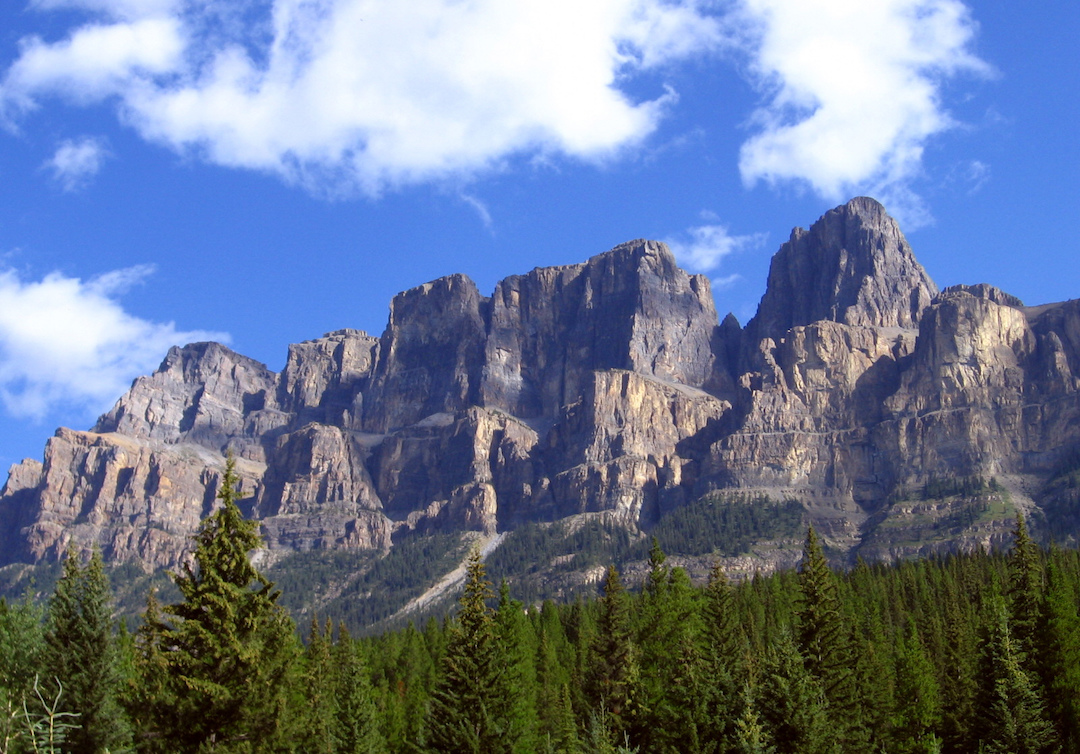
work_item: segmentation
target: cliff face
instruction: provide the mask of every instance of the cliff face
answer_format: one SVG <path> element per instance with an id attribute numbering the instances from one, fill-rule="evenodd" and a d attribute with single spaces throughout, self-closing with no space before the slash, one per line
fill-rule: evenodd
<path id="1" fill-rule="evenodd" d="M 775 499 L 796 498 L 835 548 L 881 557 L 903 555 L 918 515 L 908 493 L 934 478 L 999 477 L 1022 509 L 1037 505 L 1039 485 L 1080 441 L 1080 301 L 1025 308 L 1018 299 L 985 284 L 936 290 L 895 223 L 875 201 L 861 197 L 829 212 L 808 230 L 796 229 L 775 256 L 757 315 L 742 329 L 732 316 L 719 323 L 707 279 L 682 272 L 663 243 L 637 240 L 572 266 L 540 269 L 502 280 L 487 298 L 462 274 L 442 278 L 397 295 L 381 339 L 345 329 L 291 347 L 280 374 L 213 342 L 171 349 L 155 374 L 140 378 L 89 433 L 62 429 L 47 444 L 43 460 L 14 465 L 0 497 L 2 562 L 31 562 L 58 557 L 70 541 L 99 544 L 109 558 L 165 567 L 179 562 L 199 522 L 213 507 L 226 452 L 238 456 L 244 494 L 272 553 L 316 548 L 389 550 L 401 533 L 468 530 L 490 533 L 596 511 L 634 530 L 645 529 L 686 503 L 716 491 L 766 492 Z M 984 522 L 958 529 L 944 547 L 990 542 L 1002 527 Z"/>

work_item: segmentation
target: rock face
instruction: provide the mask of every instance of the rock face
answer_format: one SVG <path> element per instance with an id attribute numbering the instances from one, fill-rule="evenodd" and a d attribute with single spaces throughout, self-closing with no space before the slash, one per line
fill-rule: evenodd
<path id="1" fill-rule="evenodd" d="M 807 231 L 798 227 L 774 257 L 758 314 L 742 329 L 731 315 L 719 322 L 707 279 L 682 272 L 663 243 L 635 240 L 577 265 L 539 269 L 500 281 L 488 298 L 463 274 L 441 278 L 395 296 L 382 337 L 345 329 L 291 347 L 280 374 L 215 343 L 172 348 L 155 374 L 139 378 L 89 433 L 62 429 L 46 445 L 44 459 L 14 465 L 0 497 L 0 564 L 57 558 L 70 542 L 100 545 L 108 558 L 166 567 L 180 561 L 200 520 L 213 508 L 226 453 L 238 457 L 247 514 L 259 520 L 271 554 L 322 548 L 388 551 L 405 532 L 472 530 L 492 534 L 522 525 L 599 512 L 631 529 L 647 529 L 668 513 L 708 493 L 730 490 L 797 499 L 834 548 L 883 558 L 905 553 L 900 535 L 930 515 L 948 517 L 948 504 L 912 504 L 906 494 L 936 478 L 997 477 L 1010 486 L 1014 506 L 1035 507 L 1038 486 L 1080 442 L 1080 301 L 1031 307 L 987 284 L 954 286 L 939 293 L 884 207 L 860 197 L 827 213 Z M 957 531 L 958 541 L 996 536 L 994 526 L 985 522 Z"/>

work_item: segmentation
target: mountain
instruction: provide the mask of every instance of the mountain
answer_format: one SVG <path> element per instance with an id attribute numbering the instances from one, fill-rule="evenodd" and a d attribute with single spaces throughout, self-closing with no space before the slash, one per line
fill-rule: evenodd
<path id="1" fill-rule="evenodd" d="M 1032 307 L 988 284 L 937 287 L 916 259 L 896 222 L 873 199 L 857 198 L 828 212 L 807 230 L 796 228 L 774 257 L 758 313 L 743 327 L 730 315 L 719 321 L 707 278 L 682 271 L 662 242 L 634 240 L 576 265 L 537 269 L 501 280 L 487 297 L 464 275 L 450 275 L 396 295 L 381 338 L 348 328 L 291 346 L 280 374 L 215 342 L 172 348 L 156 372 L 139 378 L 90 432 L 61 429 L 46 444 L 43 461 L 28 459 L 12 467 L 0 497 L 0 567 L 55 561 L 69 544 L 98 545 L 111 563 L 133 562 L 148 570 L 179 564 L 200 521 L 213 508 L 226 454 L 235 455 L 248 515 L 260 521 L 269 565 L 301 552 L 362 554 L 366 569 L 410 543 L 473 532 L 510 563 L 514 544 L 548 542 L 528 569 L 536 583 L 586 584 L 599 576 L 582 551 L 587 532 L 599 528 L 629 556 L 644 533 L 665 532 L 669 548 L 700 565 L 718 554 L 745 571 L 795 563 L 804 523 L 814 523 L 838 560 L 881 559 L 992 545 L 1006 535 L 1018 508 L 1046 535 L 1068 540 L 1080 523 L 1080 300 Z M 698 541 L 710 530 L 725 538 L 740 530 L 740 547 Z"/>

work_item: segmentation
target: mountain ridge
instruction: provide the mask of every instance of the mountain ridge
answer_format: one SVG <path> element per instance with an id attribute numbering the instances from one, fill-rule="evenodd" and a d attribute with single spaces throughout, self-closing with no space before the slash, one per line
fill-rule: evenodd
<path id="1" fill-rule="evenodd" d="M 212 509 L 226 452 L 236 456 L 248 515 L 260 520 L 271 559 L 314 549 L 389 552 L 403 535 L 472 530 L 487 535 L 593 515 L 639 534 L 694 500 L 728 493 L 798 500 L 839 557 L 889 558 L 990 545 L 1008 533 L 1007 519 L 1018 509 L 1050 522 L 1073 522 L 1080 504 L 1052 483 L 1080 441 L 1080 301 L 1030 307 L 988 284 L 951 286 L 940 292 L 917 260 L 897 224 L 876 201 L 861 196 L 828 212 L 808 229 L 796 228 L 772 260 L 768 287 L 754 317 L 742 328 L 731 315 L 719 321 L 707 278 L 682 271 L 663 243 L 638 239 L 576 264 L 505 277 L 487 297 L 464 274 L 446 276 L 395 295 L 381 337 L 346 328 L 291 346 L 281 373 L 214 342 L 172 348 L 154 374 L 139 378 L 89 432 L 61 429 L 46 445 L 44 458 L 15 464 L 0 495 L 0 565 L 56 560 L 72 540 L 81 548 L 96 544 L 115 562 L 134 561 L 149 569 L 174 566 L 183 559 L 200 519 Z M 967 526 L 949 524 L 972 500 L 911 501 L 912 491 L 943 478 L 1002 480 L 993 494 L 1008 503 Z M 764 570 L 787 562 L 766 547 L 755 562 Z M 950 525 L 941 542 L 906 534 Z"/>

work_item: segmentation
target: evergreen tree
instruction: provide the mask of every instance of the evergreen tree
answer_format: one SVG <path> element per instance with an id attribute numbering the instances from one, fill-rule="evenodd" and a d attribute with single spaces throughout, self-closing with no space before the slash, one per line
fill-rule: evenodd
<path id="1" fill-rule="evenodd" d="M 1009 581 L 1008 592 L 1012 636 L 1019 650 L 1027 658 L 1025 667 L 1030 671 L 1035 670 L 1036 635 L 1043 602 L 1043 577 L 1040 555 L 1037 547 L 1028 534 L 1023 513 L 1017 513 L 1014 541 L 1008 560 Z"/>
<path id="2" fill-rule="evenodd" d="M 604 585 L 604 594 L 600 601 L 600 613 L 596 628 L 596 634 L 590 649 L 586 683 L 589 707 L 595 714 L 593 730 L 600 726 L 605 730 L 612 746 L 622 741 L 632 717 L 639 676 L 637 654 L 631 635 L 629 598 L 622 586 L 617 569 L 609 566 Z"/>
<path id="3" fill-rule="evenodd" d="M 1012 633 L 1005 608 L 999 598 L 990 605 L 980 661 L 980 686 L 976 707 L 979 719 L 980 751 L 989 754 L 1046 754 L 1057 750 L 1053 728 L 1046 719 L 1043 705 L 1032 677 L 1024 670 L 1022 653 Z"/>
<path id="4" fill-rule="evenodd" d="M 507 701 L 507 738 L 515 742 L 513 751 L 525 753 L 535 752 L 538 744 L 538 723 L 536 691 L 537 685 L 535 660 L 536 650 L 532 628 L 524 612 L 522 603 L 511 599 L 507 582 L 503 580 L 500 586 L 498 607 L 496 615 L 496 629 L 505 659 L 505 671 L 502 676 L 502 693 Z"/>
<path id="5" fill-rule="evenodd" d="M 940 749 L 941 742 L 936 733 L 941 717 L 939 688 L 932 665 L 926 654 L 913 622 L 908 627 L 907 636 L 899 638 L 896 656 L 896 705 L 894 715 L 894 744 L 891 750 L 898 752 L 922 753 Z"/>
<path id="6" fill-rule="evenodd" d="M 334 684 L 333 663 L 331 658 L 332 626 L 328 621 L 324 632 L 317 616 L 313 616 L 309 633 L 309 640 L 304 657 L 303 685 L 305 694 L 303 700 L 304 707 L 302 745 L 303 751 L 313 754 L 332 754 L 335 750 L 333 731 L 336 714 L 336 698 Z"/>
<path id="7" fill-rule="evenodd" d="M 351 639 L 343 623 L 339 628 L 339 637 L 331 652 L 336 703 L 333 730 L 334 751 L 340 754 L 381 754 L 387 750 L 386 741 L 379 728 L 377 714 L 369 672 L 358 645 Z"/>
<path id="8" fill-rule="evenodd" d="M 284 709 L 284 681 L 297 651 L 293 623 L 284 610 L 276 604 L 279 594 L 268 580 L 251 565 L 248 554 L 261 545 L 255 522 L 244 520 L 237 505 L 235 462 L 229 457 L 218 496 L 223 505 L 201 524 L 192 561 L 174 579 L 184 600 L 165 609 L 171 622 L 148 616 L 139 640 L 141 651 L 140 663 L 144 682 L 160 692 L 148 701 L 152 728 L 146 738 L 166 742 L 170 751 L 251 751 L 264 749 L 275 735 Z"/>
<path id="9" fill-rule="evenodd" d="M 824 691 L 819 681 L 808 670 L 804 660 L 790 636 L 785 632 L 769 650 L 760 683 L 757 708 L 770 740 L 778 754 L 838 754 L 841 750 L 836 730 L 829 719 Z"/>
<path id="10" fill-rule="evenodd" d="M 122 683 L 109 606 L 111 595 L 100 552 L 95 549 L 87 566 L 81 567 L 73 545 L 68 551 L 62 575 L 49 602 L 44 640 L 43 688 L 53 688 L 56 682 L 63 688 L 61 703 L 63 711 L 77 716 L 77 727 L 68 734 L 66 745 L 67 751 L 89 754 L 121 747 L 130 741 L 130 729 L 120 701 Z"/>
<path id="11" fill-rule="evenodd" d="M 650 558 L 651 567 L 641 596 L 639 626 L 636 645 L 640 650 L 638 693 L 630 739 L 644 750 L 658 754 L 669 752 L 696 753 L 700 747 L 700 728 L 705 724 L 699 673 L 703 662 L 698 643 L 701 630 L 700 619 L 695 602 L 695 591 L 684 569 L 666 567 L 664 554 L 654 537 Z"/>
<path id="12" fill-rule="evenodd" d="M 442 672 L 432 695 L 428 726 L 428 746 L 431 751 L 443 754 L 457 754 L 513 752 L 517 742 L 511 737 L 507 719 L 503 674 L 505 657 L 499 645 L 493 612 L 486 602 L 494 596 L 478 549 L 474 549 L 468 559 L 465 588 L 459 603 L 458 615 L 450 630 L 446 653 L 442 662 Z"/>
<path id="13" fill-rule="evenodd" d="M 1052 550 L 1047 569 L 1047 586 L 1043 620 L 1040 626 L 1040 639 L 1038 643 L 1041 649 L 1039 667 L 1048 704 L 1048 714 L 1067 752 L 1080 752 L 1080 618 L 1075 591 L 1075 583 L 1070 586 L 1068 578 L 1062 567 L 1060 551 Z"/>
<path id="14" fill-rule="evenodd" d="M 852 721 L 849 716 L 855 705 L 854 675 L 850 633 L 842 615 L 835 578 L 828 565 L 814 529 L 809 527 L 803 557 L 798 571 L 801 602 L 797 615 L 798 647 L 808 671 L 821 685 L 834 724 L 841 730 L 849 726 Z"/>
<path id="15" fill-rule="evenodd" d="M 702 695 L 704 710 L 701 738 L 705 746 L 712 745 L 714 751 L 723 751 L 725 744 L 735 736 L 734 724 L 744 718 L 745 735 L 753 742 L 757 723 L 756 711 L 744 708 L 749 695 L 746 689 L 745 660 L 748 648 L 744 633 L 740 626 L 730 584 L 720 564 L 716 563 L 712 568 L 704 593 L 705 670 L 707 682 L 703 684 Z M 750 750 L 759 745 L 748 743 Z"/>

